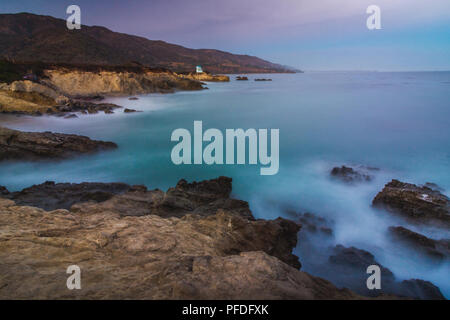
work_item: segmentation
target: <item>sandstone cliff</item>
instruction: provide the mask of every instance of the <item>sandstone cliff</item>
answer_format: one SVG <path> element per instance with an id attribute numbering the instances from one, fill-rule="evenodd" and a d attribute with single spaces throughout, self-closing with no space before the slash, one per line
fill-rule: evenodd
<path id="1" fill-rule="evenodd" d="M 49 78 L 42 81 L 50 87 L 56 87 L 58 91 L 69 97 L 79 97 L 105 95 L 127 95 L 142 94 L 156 92 L 172 92 L 176 90 L 198 90 L 202 89 L 202 85 L 197 81 L 193 81 L 181 77 L 171 72 L 156 72 L 143 70 L 142 72 L 101 70 L 97 72 L 82 70 L 74 70 L 62 68 L 44 70 L 44 75 Z"/>
<path id="2" fill-rule="evenodd" d="M 195 73 L 181 74 L 179 75 L 185 78 L 199 81 L 214 82 L 229 82 L 230 80 L 229 76 L 223 75 L 216 75 L 204 72 L 202 73 Z"/>
<path id="3" fill-rule="evenodd" d="M 77 111 L 95 108 L 94 104 L 84 101 L 90 98 L 100 98 L 107 95 L 130 95 L 152 93 L 170 93 L 180 90 L 200 90 L 204 89 L 201 82 L 163 69 L 152 69 L 139 66 L 110 67 L 102 66 L 37 66 L 31 65 L 39 75 L 34 81 L 26 80 L 16 80 L 9 83 L 0 83 L 0 112 L 9 113 L 23 113 L 30 114 L 57 113 L 61 111 L 62 107 L 72 106 L 78 104 L 76 109 L 67 111 Z M 17 71 L 17 78 L 22 78 L 23 69 L 27 66 L 10 64 L 12 69 Z M 86 107 L 79 106 L 80 98 Z"/>

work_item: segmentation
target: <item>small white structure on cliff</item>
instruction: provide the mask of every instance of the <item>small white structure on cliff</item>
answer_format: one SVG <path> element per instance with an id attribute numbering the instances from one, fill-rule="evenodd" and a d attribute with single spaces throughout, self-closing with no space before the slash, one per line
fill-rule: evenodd
<path id="1" fill-rule="evenodd" d="M 203 73 L 202 67 L 199 65 L 197 65 L 196 68 L 196 73 Z"/>

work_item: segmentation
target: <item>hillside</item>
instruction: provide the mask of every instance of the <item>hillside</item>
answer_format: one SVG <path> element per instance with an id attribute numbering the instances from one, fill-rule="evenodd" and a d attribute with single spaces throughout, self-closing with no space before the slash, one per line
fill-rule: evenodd
<path id="1" fill-rule="evenodd" d="M 103 27 L 95 26 L 82 26 L 81 30 L 67 30 L 65 20 L 52 17 L 25 13 L 17 14 L 0 14 L 0 58 L 23 62 L 35 62 L 101 65 L 122 65 L 137 62 L 150 67 L 167 68 L 177 72 L 183 72 L 192 71 L 198 64 L 202 65 L 204 70 L 214 73 L 256 73 L 289 72 L 286 67 L 263 60 L 254 56 L 238 55 L 211 49 L 191 49 L 161 41 L 154 41 L 141 37 L 115 32 Z"/>

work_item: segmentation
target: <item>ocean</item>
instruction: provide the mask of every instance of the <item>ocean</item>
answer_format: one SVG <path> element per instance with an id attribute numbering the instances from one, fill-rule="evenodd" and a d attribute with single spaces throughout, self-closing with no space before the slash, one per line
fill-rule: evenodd
<path id="1" fill-rule="evenodd" d="M 446 297 L 450 297 L 449 261 L 437 265 L 401 250 L 388 239 L 387 228 L 393 225 L 404 225 L 435 239 L 450 238 L 450 230 L 411 226 L 389 214 L 371 207 L 371 201 L 386 183 L 394 179 L 417 184 L 436 183 L 450 197 L 450 72 L 308 72 L 298 74 L 249 75 L 249 81 L 235 81 L 233 75 L 230 83 L 207 83 L 209 90 L 168 94 L 151 94 L 137 96 L 139 100 L 130 100 L 126 97 L 109 98 L 105 101 L 141 111 L 125 115 L 120 109 L 113 114 L 80 115 L 76 120 L 45 116 L 36 117 L 0 115 L 0 125 L 26 131 L 48 131 L 81 134 L 92 138 L 116 142 L 120 146 L 117 150 L 55 162 L 1 163 L 0 168 L 0 184 L 11 190 L 17 190 L 49 180 L 60 182 L 77 182 L 90 181 L 144 184 L 149 188 L 167 189 L 183 178 L 189 181 L 208 179 L 223 175 L 233 177 L 233 196 L 248 201 L 255 217 L 269 219 L 281 216 L 293 219 L 292 212 L 311 212 L 332 222 L 333 237 L 325 239 L 318 238 L 315 250 L 339 244 L 355 247 L 370 251 L 378 262 L 392 271 L 399 280 L 417 278 L 431 281 L 439 287 Z M 260 165 L 174 165 L 171 160 L 171 150 L 176 143 L 170 140 L 172 132 L 179 127 L 193 131 L 194 120 L 201 120 L 204 128 L 231 129 L 280 129 L 280 171 L 275 175 L 260 176 Z M 330 169 L 343 165 L 376 167 L 373 181 L 354 185 L 343 184 L 330 178 Z M 316 267 L 324 261 L 314 261 L 319 252 L 304 247 L 301 238 L 295 251 L 303 265 L 302 270 L 333 280 L 333 275 Z M 253 78 L 272 78 L 271 82 L 254 82 Z"/>

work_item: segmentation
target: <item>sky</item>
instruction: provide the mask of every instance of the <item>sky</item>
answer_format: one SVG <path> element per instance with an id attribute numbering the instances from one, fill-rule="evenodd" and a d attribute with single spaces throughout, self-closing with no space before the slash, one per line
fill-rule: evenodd
<path id="1" fill-rule="evenodd" d="M 80 5 L 82 24 L 104 26 L 114 31 L 142 36 L 154 40 L 162 40 L 192 48 L 213 48 L 235 53 L 254 55 L 267 60 L 305 70 L 356 70 L 397 71 L 450 70 L 450 0 L 126 0 L 0 0 L 0 13 L 28 12 L 66 18 L 66 8 L 72 4 Z M 365 12 L 369 5 L 378 5 L 381 10 L 381 30 L 369 30 L 365 24 L 369 15 Z"/>

